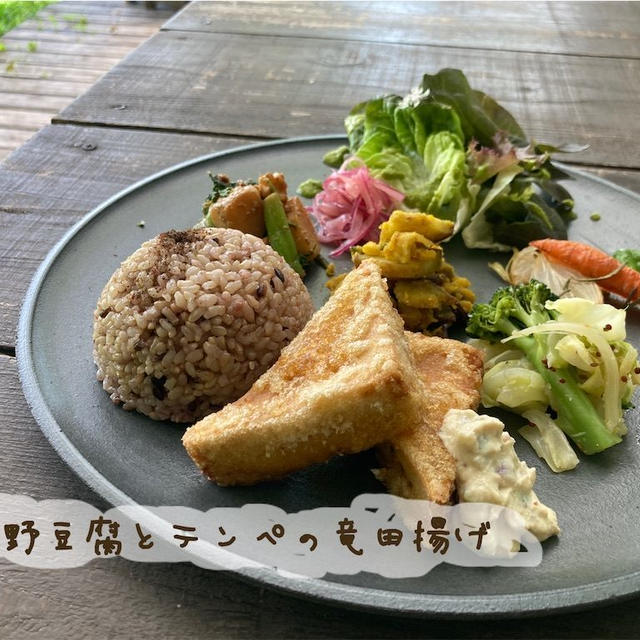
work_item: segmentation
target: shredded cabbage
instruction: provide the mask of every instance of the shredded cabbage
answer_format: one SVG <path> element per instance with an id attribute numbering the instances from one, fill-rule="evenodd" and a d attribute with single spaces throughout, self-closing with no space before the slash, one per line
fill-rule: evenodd
<path id="1" fill-rule="evenodd" d="M 540 455 L 548 459 L 550 466 L 564 467 L 568 460 L 568 445 L 558 434 L 557 429 L 562 430 L 584 453 L 593 454 L 617 444 L 628 431 L 623 419 L 623 410 L 630 408 L 633 392 L 640 382 L 640 367 L 637 349 L 625 341 L 625 311 L 583 299 L 552 299 L 548 288 L 535 280 L 528 284 L 501 289 L 494 294 L 490 304 L 476 305 L 472 310 L 467 330 L 470 335 L 500 341 L 500 346 L 477 340 L 474 344 L 483 348 L 485 355 L 485 373 L 482 390 L 482 402 L 486 407 L 500 406 L 526 416 L 529 410 L 540 411 L 539 419 L 529 418 L 537 427 L 525 427 L 523 434 Z M 549 457 L 562 453 L 561 458 L 554 461 Z"/>
<path id="2" fill-rule="evenodd" d="M 600 332 L 605 339 L 610 343 L 618 341 L 624 341 L 626 337 L 625 321 L 626 313 L 624 309 L 618 309 L 608 304 L 597 303 L 581 298 L 563 298 L 553 301 L 547 301 L 545 307 L 558 313 L 557 320 L 561 322 L 578 323 L 592 328 Z"/>
<path id="3" fill-rule="evenodd" d="M 575 468 L 579 461 L 566 436 L 548 414 L 539 409 L 531 409 L 521 413 L 530 423 L 518 431 L 531 445 L 539 456 L 544 459 L 554 472 L 561 472 Z"/>
<path id="4" fill-rule="evenodd" d="M 599 366 L 595 354 L 591 353 L 583 341 L 578 337 L 574 335 L 565 335 L 558 340 L 553 348 L 565 363 L 574 366 L 582 371 L 592 373 L 594 367 Z M 563 363 L 557 363 L 553 362 L 552 366 L 559 368 L 563 366 Z M 548 362 L 551 362 L 548 355 Z"/>
<path id="5" fill-rule="evenodd" d="M 500 406 L 521 411 L 532 406 L 547 406 L 549 402 L 545 381 L 531 366 L 526 357 L 518 360 L 511 360 L 499 362 L 487 370 L 484 376 L 481 390 L 482 402 L 485 407 Z"/>

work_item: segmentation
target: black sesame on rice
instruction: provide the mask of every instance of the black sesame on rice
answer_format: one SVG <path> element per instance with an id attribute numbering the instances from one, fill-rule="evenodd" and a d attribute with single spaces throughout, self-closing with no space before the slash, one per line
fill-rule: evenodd
<path id="1" fill-rule="evenodd" d="M 166 232 L 145 243 L 118 268 L 103 290 L 94 313 L 94 359 L 98 367 L 98 378 L 114 402 L 157 419 L 191 422 L 242 396 L 260 375 L 278 358 L 280 351 L 311 317 L 313 309 L 309 294 L 300 278 L 280 255 L 258 238 L 235 230 L 202 228 L 195 230 Z M 274 272 L 280 282 L 274 287 Z"/>

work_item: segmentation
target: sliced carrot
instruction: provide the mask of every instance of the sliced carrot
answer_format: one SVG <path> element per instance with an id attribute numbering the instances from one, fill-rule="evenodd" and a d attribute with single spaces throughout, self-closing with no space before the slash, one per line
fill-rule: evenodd
<path id="1" fill-rule="evenodd" d="M 597 280 L 597 284 L 606 291 L 616 294 L 631 301 L 640 298 L 640 273 L 629 267 L 623 265 L 617 260 L 599 249 L 579 242 L 550 239 L 531 241 L 530 244 L 545 253 L 548 258 L 575 270 L 587 278 L 601 278 L 610 274 L 615 274 L 610 277 Z"/>

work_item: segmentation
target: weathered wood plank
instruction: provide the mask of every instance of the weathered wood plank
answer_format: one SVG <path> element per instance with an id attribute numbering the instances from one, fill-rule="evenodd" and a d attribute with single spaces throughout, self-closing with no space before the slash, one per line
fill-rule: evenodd
<path id="1" fill-rule="evenodd" d="M 122 56 L 118 55 L 113 55 L 108 50 L 104 52 L 104 55 L 98 55 L 94 50 L 93 55 L 80 55 L 72 53 L 64 53 L 64 47 L 61 47 L 61 51 L 55 54 L 39 50 L 33 52 L 29 52 L 25 50 L 7 50 L 0 53 L 0 64 L 3 68 L 8 64 L 13 62 L 17 68 L 19 64 L 41 65 L 45 65 L 56 68 L 60 66 L 63 67 L 79 69 L 92 69 L 106 71 L 119 62 Z"/>
<path id="2" fill-rule="evenodd" d="M 4 65 L 0 65 L 0 79 L 4 79 L 6 83 L 16 80 L 22 80 L 66 83 L 76 83 L 86 88 L 103 75 L 104 71 L 87 68 L 83 69 L 61 67 L 48 65 L 46 61 L 39 65 L 32 65 L 18 60 L 11 71 L 7 71 Z M 76 88 L 74 95 L 78 96 L 84 89 L 80 89 Z M 66 88 L 70 88 L 70 84 Z"/>
<path id="3" fill-rule="evenodd" d="M 443 46 L 596 56 L 640 57 L 640 5 L 632 2 L 539 2 L 533 3 L 511 2 L 268 2 L 193 2 L 170 20 L 162 29 L 209 32 L 325 38 Z"/>
<path id="4" fill-rule="evenodd" d="M 164 22 L 173 15 L 178 5 L 168 8 L 149 9 L 135 4 L 120 1 L 116 2 L 65 2 L 51 4 L 37 13 L 36 21 L 39 17 L 43 22 L 56 22 L 49 16 L 54 16 L 58 22 L 64 22 L 82 29 L 86 25 L 95 22 L 116 24 L 125 22 L 131 24 L 147 24 L 151 21 L 158 22 Z M 86 23 L 83 21 L 78 24 L 78 18 L 86 18 Z"/>
<path id="5" fill-rule="evenodd" d="M 46 43 L 70 43 L 99 46 L 106 41 L 111 42 L 114 46 L 134 48 L 143 40 L 143 36 L 136 37 L 110 32 L 100 33 L 71 30 L 35 30 L 27 29 L 22 27 L 12 30 L 3 36 L 2 40 L 5 44 L 12 43 L 19 47 L 27 48 L 27 42 L 35 42 L 38 47 Z M 148 35 L 155 33 L 156 29 L 152 29 Z"/>
<path id="6" fill-rule="evenodd" d="M 0 128 L 0 142 L 6 145 L 3 149 L 13 150 L 28 140 L 33 135 L 32 132 L 12 129 L 6 129 Z"/>
<path id="7" fill-rule="evenodd" d="M 61 17 L 73 15 L 84 15 L 88 17 L 100 15 L 119 18 L 123 20 L 132 20 L 136 18 L 144 18 L 147 22 L 150 18 L 165 19 L 174 14 L 176 10 L 181 8 L 187 3 L 182 1 L 164 1 L 156 2 L 153 8 L 149 7 L 146 3 L 141 1 L 119 0 L 94 1 L 90 0 L 63 0 L 65 2 L 49 5 L 40 12 L 43 16 L 49 13 L 54 13 Z"/>
<path id="8" fill-rule="evenodd" d="M 384 92 L 408 92 L 425 71 L 434 72 L 447 65 L 464 69 L 472 85 L 488 92 L 513 112 L 534 139 L 556 142 L 570 141 L 591 144 L 590 149 L 571 159 L 583 163 L 622 167 L 640 167 L 640 121 L 637 117 L 637 105 L 640 101 L 640 60 L 630 60 L 460 49 L 332 40 L 304 38 L 210 34 L 167 31 L 158 33 L 118 65 L 57 117 L 54 122 L 93 123 L 236 135 L 283 137 L 340 131 L 344 116 L 355 103 Z M 126 109 L 115 109 L 113 105 L 125 105 Z"/>
<path id="9" fill-rule="evenodd" d="M 74 496 L 103 509 L 107 503 L 95 495 L 60 459 L 35 423 L 23 395 L 17 372 L 16 358 L 0 355 L 0 429 L 3 445 L 0 449 L 0 467 L 2 471 L 2 492 L 28 495 L 36 499 L 62 499 Z"/>
<path id="10" fill-rule="evenodd" d="M 152 33 L 173 13 L 174 6 L 155 11 L 121 2 L 84 2 L 70 3 L 66 2 L 50 6 L 30 21 L 13 30 L 3 38 L 3 50 L 0 57 L 0 130 L 16 129 L 34 131 L 50 121 L 50 117 L 62 109 Z M 124 22 L 125 27 L 131 20 L 137 24 L 136 35 L 113 35 Z M 1 156 L 5 156 L 12 137 L 0 138 Z M 87 33 L 89 22 L 102 25 L 98 32 Z"/>
<path id="11" fill-rule="evenodd" d="M 39 15 L 45 15 L 49 13 L 54 13 L 61 15 L 79 14 L 84 15 L 115 15 L 123 18 L 140 17 L 147 17 L 155 15 L 161 15 L 166 12 L 172 13 L 185 2 L 158 2 L 155 8 L 148 8 L 145 2 L 125 0 L 103 1 L 81 0 L 64 0 L 64 2 L 52 4 L 42 9 Z"/>
<path id="12" fill-rule="evenodd" d="M 117 61 L 126 55 L 139 44 L 140 40 L 136 43 L 128 44 L 126 42 L 122 43 L 116 38 L 110 39 L 103 37 L 93 42 L 79 42 L 71 36 L 66 39 L 57 40 L 39 39 L 33 40 L 11 37 L 3 37 L 2 40 L 5 45 L 5 53 L 7 57 L 12 58 L 19 56 L 29 59 L 34 58 L 41 59 L 45 56 L 55 59 L 59 57 L 95 57 L 99 46 L 100 58 L 105 57 L 112 61 Z M 32 47 L 35 47 L 35 51 L 28 50 L 30 42 Z"/>
<path id="13" fill-rule="evenodd" d="M 578 168 L 592 174 L 612 182 L 627 189 L 640 193 L 640 171 L 634 170 L 614 170 L 605 168 L 580 166 Z"/>
<path id="14" fill-rule="evenodd" d="M 133 48 L 140 42 L 154 33 L 183 3 L 167 3 L 160 9 L 152 10 L 125 2 L 64 2 L 51 5 L 42 10 L 31 19 L 26 21 L 13 30 L 2 39 L 6 42 L 13 40 L 28 40 L 40 43 L 44 41 L 58 41 L 62 38 L 66 41 L 73 41 L 81 43 L 94 42 L 99 38 L 107 39 L 114 44 L 129 45 Z"/>
<path id="15" fill-rule="evenodd" d="M 157 22 L 132 24 L 127 22 L 113 21 L 96 22 L 88 19 L 87 24 L 81 26 L 59 19 L 54 22 L 48 19 L 37 18 L 24 21 L 16 31 L 28 31 L 35 34 L 34 40 L 38 39 L 38 34 L 53 33 L 87 35 L 104 35 L 135 38 L 141 40 L 151 36 L 163 23 L 163 19 Z"/>
<path id="16" fill-rule="evenodd" d="M 50 118 L 50 114 L 55 112 L 65 107 L 69 102 L 69 98 L 62 96 L 37 95 L 20 92 L 22 93 L 2 92 L 0 89 L 0 109 L 7 109 L 31 111 L 41 111 L 47 113 L 47 123 Z M 0 137 L 0 145 L 3 141 Z"/>
<path id="17" fill-rule="evenodd" d="M 2 108 L 0 111 L 0 127 L 7 128 L 22 129 L 31 131 L 35 131 L 49 123 L 51 115 L 50 112 L 36 111 Z"/>
<path id="18" fill-rule="evenodd" d="M 16 325 L 21 301 L 29 282 L 39 263 L 54 244 L 76 220 L 112 195 L 136 181 L 161 169 L 193 157 L 247 143 L 252 140 L 190 135 L 182 135 L 99 128 L 84 128 L 68 126 L 48 126 L 8 158 L 0 169 L 0 191 L 3 195 L 0 205 L 0 263 L 2 267 L 0 281 L 0 346 L 14 346 Z"/>
<path id="19" fill-rule="evenodd" d="M 3 606 L 0 618 L 4 638 L 11 640 L 28 637 L 71 638 L 109 638 L 115 640 L 156 637 L 170 640 L 208 638 L 253 638 L 260 615 L 261 600 L 259 587 L 243 584 L 224 574 L 204 571 L 190 565 L 143 564 L 117 559 L 96 561 L 90 565 L 75 569 L 53 570 L 26 569 L 3 561 L 0 566 L 3 578 L 0 590 Z M 331 611 L 324 609 L 324 617 L 309 621 L 318 634 Z M 281 624 L 286 628 L 286 606 L 281 604 Z"/>

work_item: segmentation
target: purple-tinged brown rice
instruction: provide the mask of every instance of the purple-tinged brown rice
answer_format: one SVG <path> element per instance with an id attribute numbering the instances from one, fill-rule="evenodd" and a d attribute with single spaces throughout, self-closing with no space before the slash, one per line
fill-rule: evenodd
<path id="1" fill-rule="evenodd" d="M 301 279 L 280 255 L 258 238 L 232 229 L 203 228 L 189 231 L 168 231 L 145 243 L 118 268 L 103 290 L 94 313 L 94 359 L 98 368 L 97 376 L 113 401 L 128 410 L 136 410 L 153 418 L 185 422 L 195 421 L 243 395 L 263 372 L 276 361 L 281 351 L 304 326 L 313 313 L 312 301 Z"/>

